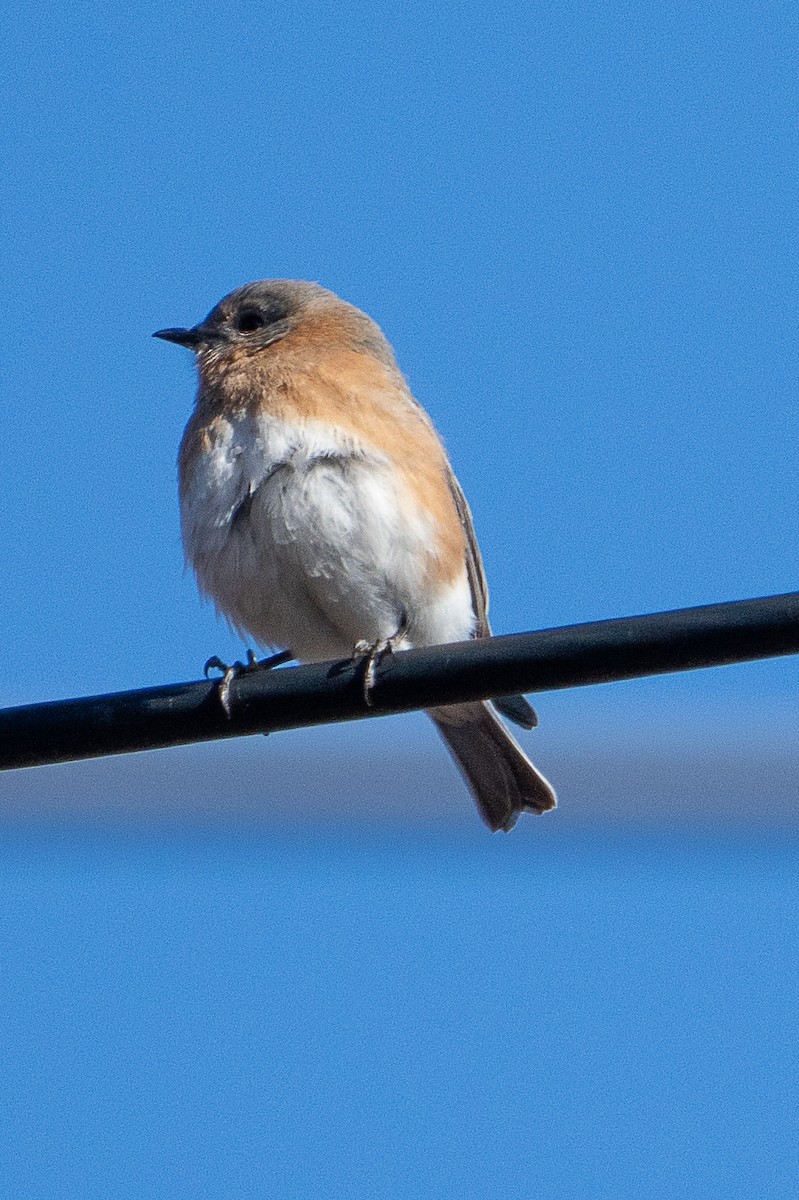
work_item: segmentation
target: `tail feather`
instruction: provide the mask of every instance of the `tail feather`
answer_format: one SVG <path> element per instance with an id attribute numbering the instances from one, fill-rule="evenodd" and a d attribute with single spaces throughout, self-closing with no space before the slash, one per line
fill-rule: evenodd
<path id="1" fill-rule="evenodd" d="M 470 787 L 484 821 L 492 831 L 512 829 L 521 811 L 544 812 L 556 807 L 556 795 L 550 784 L 526 756 L 504 726 L 484 703 L 475 702 L 431 710 L 429 714 Z"/>
<path id="2" fill-rule="evenodd" d="M 536 713 L 524 696 L 516 695 L 493 699 L 492 703 L 494 708 L 508 719 L 525 729 L 531 729 L 537 727 L 538 719 Z"/>

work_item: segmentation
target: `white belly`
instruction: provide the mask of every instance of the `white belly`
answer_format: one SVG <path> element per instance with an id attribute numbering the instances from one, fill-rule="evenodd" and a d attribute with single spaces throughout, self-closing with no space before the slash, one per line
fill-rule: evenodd
<path id="1" fill-rule="evenodd" d="M 454 641 L 470 636 L 475 623 L 465 566 L 460 579 L 432 595 L 427 570 L 436 543 L 435 530 L 421 510 L 410 517 L 398 503 L 391 464 L 385 457 L 322 425 L 291 426 L 271 418 L 242 417 L 224 423 L 210 449 L 193 463 L 182 483 L 182 529 L 185 549 L 202 589 L 234 626 L 265 646 L 289 647 L 296 658 L 311 660 L 349 656 L 357 640 L 378 641 L 395 633 L 405 612 L 409 624 L 407 645 Z"/>

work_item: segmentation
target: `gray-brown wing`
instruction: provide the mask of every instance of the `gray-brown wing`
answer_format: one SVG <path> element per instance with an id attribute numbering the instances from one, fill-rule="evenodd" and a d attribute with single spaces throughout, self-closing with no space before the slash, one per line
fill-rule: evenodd
<path id="1" fill-rule="evenodd" d="M 456 508 L 466 539 L 466 567 L 476 619 L 475 637 L 488 637 L 491 633 L 488 617 L 489 597 L 484 567 L 475 532 L 470 508 L 460 485 L 453 471 L 448 464 L 448 481 Z"/>
<path id="2" fill-rule="evenodd" d="M 474 638 L 490 637 L 491 632 L 488 616 L 489 597 L 485 570 L 475 532 L 470 508 L 460 485 L 452 469 L 448 465 L 448 481 L 456 508 L 466 539 L 466 566 L 476 620 Z M 522 695 L 495 698 L 492 702 L 495 708 L 510 720 L 524 728 L 530 729 L 537 725 L 537 714 Z"/>

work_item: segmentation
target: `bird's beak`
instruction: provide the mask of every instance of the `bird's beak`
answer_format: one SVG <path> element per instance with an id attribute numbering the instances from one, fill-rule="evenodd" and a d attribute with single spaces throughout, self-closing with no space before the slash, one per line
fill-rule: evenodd
<path id="1" fill-rule="evenodd" d="M 197 349 L 204 339 L 204 332 L 198 327 L 191 328 L 167 328 L 155 332 L 152 336 L 195 350 Z"/>

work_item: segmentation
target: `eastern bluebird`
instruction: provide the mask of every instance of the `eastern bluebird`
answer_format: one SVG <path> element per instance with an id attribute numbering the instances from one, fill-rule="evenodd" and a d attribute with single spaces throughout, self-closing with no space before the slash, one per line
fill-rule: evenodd
<path id="1" fill-rule="evenodd" d="M 251 283 L 229 294 L 194 328 L 162 330 L 153 335 L 194 350 L 200 377 L 196 406 L 184 432 L 179 454 L 181 524 L 184 546 L 201 590 L 234 627 L 263 646 L 288 647 L 298 660 L 315 661 L 350 657 L 357 646 L 407 648 L 489 636 L 487 585 L 469 507 L 429 417 L 411 393 L 380 327 L 363 312 L 314 283 L 277 280 Z M 431 717 L 472 790 L 483 819 L 492 830 L 511 830 L 520 811 L 546 812 L 557 804 L 554 792 L 485 702 L 471 702 L 430 710 Z M 527 729 L 536 724 L 535 713 L 522 696 L 494 701 L 497 709 Z"/>

